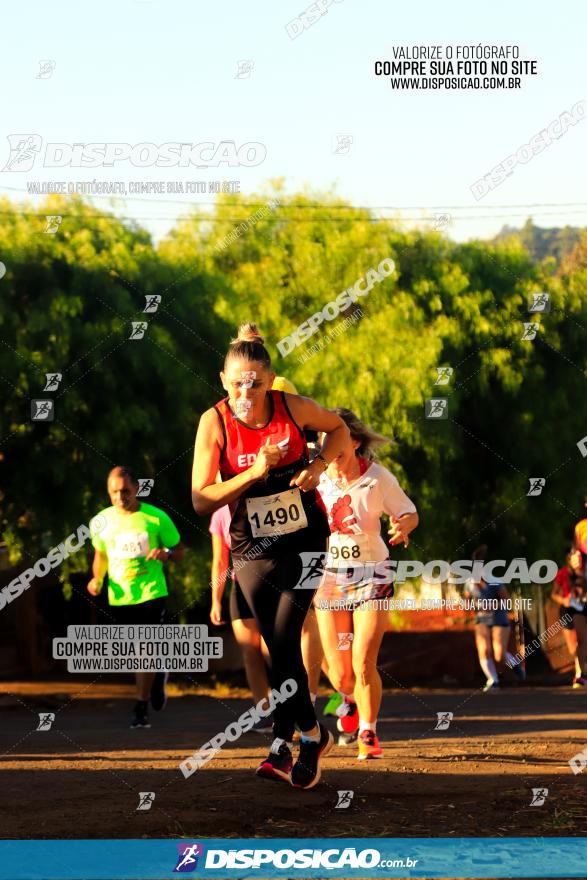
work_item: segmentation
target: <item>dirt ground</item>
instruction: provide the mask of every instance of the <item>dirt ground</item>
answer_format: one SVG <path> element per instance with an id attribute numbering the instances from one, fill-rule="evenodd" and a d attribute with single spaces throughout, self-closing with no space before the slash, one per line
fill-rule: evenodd
<path id="1" fill-rule="evenodd" d="M 152 729 L 130 730 L 128 725 L 132 686 L 78 680 L 74 682 L 0 683 L 2 722 L 0 733 L 2 838 L 276 837 L 579 836 L 587 834 L 587 773 L 574 775 L 567 760 L 587 746 L 587 693 L 566 688 L 511 688 L 488 694 L 475 690 L 386 690 L 378 730 L 386 753 L 381 761 L 357 763 L 354 748 L 337 747 L 325 761 L 323 780 L 316 789 L 302 793 L 284 784 L 256 779 L 253 770 L 268 750 L 269 737 L 249 732 L 186 781 L 177 764 L 242 713 L 250 704 L 243 693 L 216 696 L 191 693 L 171 697 L 164 713 L 152 713 Z M 55 720 L 50 731 L 37 731 L 38 712 L 55 712 Z M 545 805 L 530 807 L 532 788 L 549 788 Z M 140 791 L 156 793 L 151 810 L 137 811 Z M 349 809 L 335 809 L 340 789 L 355 792 Z M 438 711 L 455 713 L 448 730 L 435 730 Z"/>

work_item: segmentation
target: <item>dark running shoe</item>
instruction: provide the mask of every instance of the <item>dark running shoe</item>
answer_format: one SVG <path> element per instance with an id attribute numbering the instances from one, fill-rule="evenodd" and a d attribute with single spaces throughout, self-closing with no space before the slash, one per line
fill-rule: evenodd
<path id="1" fill-rule="evenodd" d="M 291 779 L 292 785 L 297 788 L 306 789 L 312 788 L 319 782 L 321 775 L 320 761 L 333 748 L 334 740 L 332 733 L 319 722 L 320 742 L 307 741 L 302 738 L 300 742 L 300 749 L 298 759 L 292 768 Z"/>
<path id="2" fill-rule="evenodd" d="M 160 711 L 165 708 L 167 701 L 166 686 L 169 675 L 169 672 L 156 672 L 151 689 L 150 698 L 152 708 L 156 711 Z"/>
<path id="3" fill-rule="evenodd" d="M 141 728 L 150 728 L 150 724 L 148 714 L 148 701 L 137 701 L 134 708 L 130 726 L 132 729 Z"/>
<path id="4" fill-rule="evenodd" d="M 291 774 L 293 761 L 291 752 L 285 740 L 275 737 L 268 756 L 259 766 L 256 771 L 257 776 L 268 779 L 291 781 Z"/>
<path id="5" fill-rule="evenodd" d="M 483 689 L 484 692 L 499 692 L 500 688 L 499 682 L 492 679 L 488 679 Z"/>
<path id="6" fill-rule="evenodd" d="M 272 716 L 268 716 L 265 718 L 261 718 L 252 726 L 251 731 L 262 734 L 271 733 L 273 725 L 273 721 Z"/>
<path id="7" fill-rule="evenodd" d="M 351 745 L 357 741 L 358 737 L 358 728 L 352 733 L 339 733 L 338 740 L 338 746 L 347 746 Z"/>

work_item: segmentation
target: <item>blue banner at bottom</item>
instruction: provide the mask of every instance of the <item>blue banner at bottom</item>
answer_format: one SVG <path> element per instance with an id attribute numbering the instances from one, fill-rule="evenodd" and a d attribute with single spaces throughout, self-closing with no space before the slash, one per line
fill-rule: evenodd
<path id="1" fill-rule="evenodd" d="M 587 838 L 565 838 L 461 838 L 457 839 L 409 838 L 325 839 L 257 839 L 123 840 L 38 840 L 0 841 L 0 880 L 159 880 L 185 874 L 197 878 L 301 878 L 454 878 L 501 878 L 586 877 Z"/>

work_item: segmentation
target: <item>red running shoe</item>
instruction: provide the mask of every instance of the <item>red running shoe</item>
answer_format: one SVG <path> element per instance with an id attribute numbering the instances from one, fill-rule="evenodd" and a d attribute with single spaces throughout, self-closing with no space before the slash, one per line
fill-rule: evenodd
<path id="1" fill-rule="evenodd" d="M 359 724 L 359 715 L 356 703 L 344 701 L 335 712 L 338 716 L 337 725 L 338 732 L 351 734 L 358 730 Z"/>
<path id="2" fill-rule="evenodd" d="M 359 749 L 358 756 L 358 760 L 374 759 L 378 759 L 382 757 L 383 751 L 380 746 L 378 738 L 373 730 L 365 730 L 359 734 L 358 743 Z"/>

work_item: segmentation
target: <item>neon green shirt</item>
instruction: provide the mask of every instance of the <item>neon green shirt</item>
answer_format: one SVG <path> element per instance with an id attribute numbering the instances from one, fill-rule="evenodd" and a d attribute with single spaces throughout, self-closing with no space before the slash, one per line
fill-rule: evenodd
<path id="1" fill-rule="evenodd" d="M 170 517 L 163 511 L 149 504 L 141 503 L 139 510 L 129 514 L 120 512 L 113 506 L 103 509 L 97 516 L 106 520 L 104 527 L 92 537 L 93 548 L 108 556 L 108 594 L 109 604 L 114 606 L 138 604 L 169 595 L 162 564 L 159 560 L 145 560 L 151 549 L 159 547 L 171 548 L 179 543 L 180 535 Z"/>

